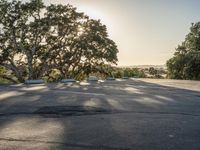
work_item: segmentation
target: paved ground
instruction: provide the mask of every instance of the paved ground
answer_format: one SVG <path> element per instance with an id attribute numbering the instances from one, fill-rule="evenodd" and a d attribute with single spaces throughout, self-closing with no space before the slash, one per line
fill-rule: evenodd
<path id="1" fill-rule="evenodd" d="M 125 150 L 200 150 L 200 82 L 194 81 L 161 80 L 141 79 L 130 79 L 128 80 L 109 81 L 96 84 L 67 85 L 61 84 L 35 85 L 28 86 L 22 85 L 0 86 L 0 149 L 21 149 L 34 149 L 48 150 L 52 149 L 67 150 Z"/>

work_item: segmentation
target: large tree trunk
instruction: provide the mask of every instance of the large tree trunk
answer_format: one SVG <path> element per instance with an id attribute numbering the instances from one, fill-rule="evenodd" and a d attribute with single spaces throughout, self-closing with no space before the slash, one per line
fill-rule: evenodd
<path id="1" fill-rule="evenodd" d="M 35 53 L 35 48 L 33 48 L 29 50 L 26 52 L 28 67 L 28 78 L 29 80 L 33 80 L 34 79 L 33 70 L 33 56 Z"/>
<path id="2" fill-rule="evenodd" d="M 28 79 L 31 80 L 33 79 L 33 69 L 32 58 L 28 58 Z"/>
<path id="3" fill-rule="evenodd" d="M 42 77 L 45 73 L 46 72 L 49 70 L 49 67 L 47 63 L 46 62 L 42 62 L 44 63 L 40 65 L 42 66 L 38 67 L 41 69 L 37 70 L 37 76 L 39 79 L 42 78 Z"/>

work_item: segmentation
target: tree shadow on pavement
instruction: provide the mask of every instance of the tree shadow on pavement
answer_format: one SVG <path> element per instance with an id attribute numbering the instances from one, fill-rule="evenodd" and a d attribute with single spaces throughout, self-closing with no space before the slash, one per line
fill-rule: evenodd
<path id="1" fill-rule="evenodd" d="M 12 138 L 16 145 L 23 147 L 23 143 L 29 143 L 30 148 L 47 149 L 101 149 L 109 150 L 114 149 L 185 149 L 192 145 L 192 149 L 200 148 L 200 144 L 195 143 L 200 139 L 199 135 L 200 131 L 198 125 L 200 122 L 200 92 L 186 89 L 172 87 L 143 81 L 144 80 L 126 80 L 122 81 L 112 81 L 99 84 L 83 85 L 50 84 L 37 86 L 21 86 L 17 87 L 13 86 L 1 87 L 0 90 L 1 95 L 0 104 L 0 143 L 7 141 L 7 147 L 12 145 Z"/>

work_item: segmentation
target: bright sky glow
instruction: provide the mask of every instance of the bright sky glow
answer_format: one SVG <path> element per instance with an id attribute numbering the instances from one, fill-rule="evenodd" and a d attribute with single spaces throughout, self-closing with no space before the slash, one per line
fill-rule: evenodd
<path id="1" fill-rule="evenodd" d="M 101 20 L 103 24 L 107 26 L 110 38 L 114 40 L 118 46 L 119 50 L 118 59 L 119 57 L 119 65 L 125 66 L 138 65 L 145 65 L 149 64 L 154 65 L 164 65 L 168 59 L 172 57 L 176 46 L 184 40 L 185 36 L 188 32 L 192 22 L 196 22 L 200 21 L 200 0 L 44 0 L 45 4 L 51 4 L 49 3 L 58 4 L 60 3 L 65 4 L 69 3 L 78 8 L 78 11 L 84 12 L 92 18 Z"/>

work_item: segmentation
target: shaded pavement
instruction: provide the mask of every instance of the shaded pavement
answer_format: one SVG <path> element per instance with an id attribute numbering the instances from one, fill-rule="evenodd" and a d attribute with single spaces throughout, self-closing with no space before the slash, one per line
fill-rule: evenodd
<path id="1" fill-rule="evenodd" d="M 178 150 L 200 150 L 200 82 L 194 81 L 161 80 L 143 79 L 130 79 L 128 80 L 109 81 L 100 83 L 67 85 L 63 84 L 31 85 L 20 85 L 0 86 L 0 149 L 59 149 L 85 150 L 83 149 L 122 150 L 127 149 L 134 150 L 138 149 L 145 150 L 169 150 L 173 149 Z"/>

